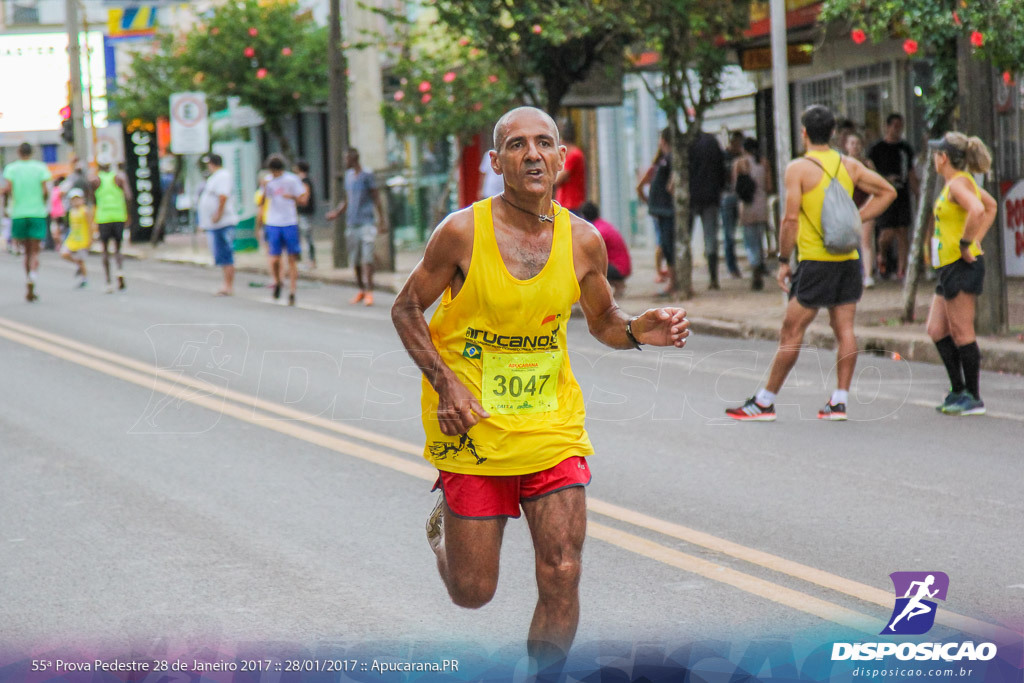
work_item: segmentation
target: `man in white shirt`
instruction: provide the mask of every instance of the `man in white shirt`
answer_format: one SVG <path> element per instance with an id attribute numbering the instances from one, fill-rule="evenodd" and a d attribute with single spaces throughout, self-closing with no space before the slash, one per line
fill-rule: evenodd
<path id="1" fill-rule="evenodd" d="M 484 199 L 501 194 L 504 190 L 504 179 L 494 171 L 489 153 L 484 151 L 479 169 L 481 178 L 480 183 L 479 199 Z"/>
<path id="2" fill-rule="evenodd" d="M 234 190 L 232 174 L 222 167 L 223 163 L 222 157 L 217 154 L 210 154 L 205 159 L 210 174 L 200 194 L 198 208 L 199 227 L 206 232 L 209 245 L 214 258 L 215 265 L 223 268 L 224 282 L 222 288 L 215 293 L 219 296 L 232 296 L 234 275 L 233 246 L 234 231 L 238 220 L 233 198 Z"/>
<path id="3" fill-rule="evenodd" d="M 297 203 L 305 203 L 308 198 L 308 191 L 298 176 L 286 170 L 285 158 L 279 154 L 272 154 L 267 160 L 266 166 L 272 175 L 264 185 L 261 211 L 269 204 L 265 214 L 264 235 L 267 244 L 271 274 L 274 280 L 274 299 L 279 299 L 282 287 L 281 260 L 281 251 L 287 251 L 290 283 L 289 298 L 289 305 L 295 305 L 295 295 L 297 283 L 297 260 L 301 250 L 298 223 Z"/>

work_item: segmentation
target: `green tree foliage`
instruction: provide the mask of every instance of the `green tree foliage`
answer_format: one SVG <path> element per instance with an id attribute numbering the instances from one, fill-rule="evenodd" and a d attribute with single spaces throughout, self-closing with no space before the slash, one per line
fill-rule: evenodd
<path id="1" fill-rule="evenodd" d="M 1010 82 L 1014 73 L 1024 70 L 1024 3 L 1019 0 L 825 0 L 820 20 L 845 22 L 851 29 L 851 37 L 858 41 L 869 39 L 874 42 L 895 38 L 904 40 L 904 51 L 929 62 L 932 72 L 931 86 L 922 94 L 930 137 L 937 137 L 950 128 L 962 85 L 959 81 L 958 62 L 962 45 L 969 44 L 975 58 L 986 60 L 1003 72 L 1003 78 Z M 922 251 L 930 207 L 927 202 L 921 202 L 915 221 L 911 251 L 913 255 L 903 291 L 903 321 L 914 321 Z M 932 197 L 937 179 L 930 163 L 925 169 L 921 196 Z"/>
<path id="2" fill-rule="evenodd" d="M 448 41 L 454 40 L 490 61 L 521 102 L 544 109 L 553 115 L 558 113 L 562 102 L 572 85 L 586 78 L 593 66 L 609 55 L 621 54 L 622 46 L 636 34 L 627 20 L 626 8 L 633 6 L 626 0 L 428 0 Z"/>
<path id="3" fill-rule="evenodd" d="M 295 0 L 266 3 L 255 0 L 242 0 L 218 5 L 205 19 L 205 23 L 184 36 L 163 35 L 160 39 L 160 51 L 154 54 L 139 54 L 131 61 L 132 76 L 118 97 L 118 108 L 127 115 L 167 115 L 167 95 L 178 90 L 199 90 L 207 93 L 213 103 L 222 103 L 228 96 L 239 96 L 241 103 L 252 107 L 263 116 L 269 129 L 286 151 L 288 147 L 283 134 L 284 120 L 300 112 L 303 106 L 324 101 L 327 93 L 326 53 L 328 32 L 325 27 L 317 26 L 310 14 L 302 10 Z"/>
<path id="4" fill-rule="evenodd" d="M 173 37 L 165 34 L 160 36 L 154 50 L 135 53 L 131 63 L 132 77 L 119 84 L 116 94 L 112 96 L 114 103 L 112 110 L 123 121 L 139 119 L 151 122 L 168 114 L 169 98 L 171 93 L 193 89 L 192 76 L 180 59 L 173 54 L 174 42 Z"/>
<path id="5" fill-rule="evenodd" d="M 468 47 L 467 41 L 446 41 L 434 25 L 411 33 L 402 56 L 398 59 L 389 76 L 399 86 L 383 104 L 382 112 L 388 125 L 401 135 L 413 135 L 422 139 L 435 141 L 453 137 L 463 143 L 479 131 L 489 129 L 513 101 L 515 94 L 506 77 L 479 49 Z"/>
<path id="6" fill-rule="evenodd" d="M 676 214 L 676 233 L 680 248 L 676 262 L 676 289 L 684 299 L 693 296 L 692 277 L 692 253 L 690 244 L 689 147 L 701 129 L 706 111 L 720 100 L 722 71 L 730 61 L 728 44 L 738 39 L 749 23 L 749 8 L 746 0 L 660 0 L 659 2 L 637 3 L 633 11 L 633 23 L 642 29 L 642 40 L 633 49 L 655 51 L 659 57 L 657 66 L 661 82 L 660 92 L 655 91 L 660 108 L 666 113 L 672 133 L 674 191 Z"/>
<path id="7" fill-rule="evenodd" d="M 948 128 L 952 114 L 956 107 L 959 90 L 957 67 L 958 41 L 969 40 L 976 57 L 990 61 L 997 68 L 1009 74 L 1024 69 L 1024 3 L 1012 0 L 825 0 L 821 17 L 821 21 L 841 21 L 874 43 L 893 38 L 903 39 L 906 52 L 927 61 L 932 69 L 932 85 L 923 95 L 926 115 L 932 134 L 938 134 Z"/>

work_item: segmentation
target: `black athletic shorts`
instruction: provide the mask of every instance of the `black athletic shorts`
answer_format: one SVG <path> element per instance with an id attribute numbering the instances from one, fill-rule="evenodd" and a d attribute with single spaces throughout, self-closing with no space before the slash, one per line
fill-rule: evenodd
<path id="1" fill-rule="evenodd" d="M 837 262 L 804 260 L 800 262 L 792 278 L 789 299 L 796 298 L 801 305 L 807 308 L 829 308 L 840 305 L 859 302 L 863 292 L 863 279 L 859 258 Z"/>
<path id="2" fill-rule="evenodd" d="M 936 270 L 937 278 L 936 293 L 949 301 L 962 292 L 975 295 L 981 295 L 983 290 L 984 268 L 983 256 L 977 256 L 975 263 L 969 263 L 961 258 L 954 262 L 941 267 Z"/>
<path id="3" fill-rule="evenodd" d="M 881 215 L 876 218 L 875 223 L 876 230 L 881 230 L 895 228 L 908 228 L 912 222 L 910 197 L 898 197 Z"/>
<path id="4" fill-rule="evenodd" d="M 125 222 L 111 222 L 109 223 L 99 223 L 98 228 L 101 242 L 105 242 L 109 240 L 113 240 L 119 244 L 121 243 L 125 225 Z"/>

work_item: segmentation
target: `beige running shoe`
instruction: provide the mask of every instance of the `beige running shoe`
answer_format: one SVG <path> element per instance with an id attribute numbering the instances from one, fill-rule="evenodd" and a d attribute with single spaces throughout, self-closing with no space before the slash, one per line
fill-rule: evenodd
<path id="1" fill-rule="evenodd" d="M 445 501 L 443 491 L 439 497 L 426 522 L 426 533 L 428 542 L 433 550 L 437 552 L 443 540 L 443 513 L 445 505 Z"/>

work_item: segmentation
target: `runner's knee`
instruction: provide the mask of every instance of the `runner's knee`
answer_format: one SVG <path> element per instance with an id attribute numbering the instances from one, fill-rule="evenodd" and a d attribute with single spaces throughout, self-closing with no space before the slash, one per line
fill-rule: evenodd
<path id="1" fill-rule="evenodd" d="M 567 595 L 578 586 L 581 574 L 581 563 L 578 557 L 564 557 L 556 559 L 538 559 L 537 566 L 537 576 L 538 588 L 542 597 L 561 596 Z"/>
<path id="2" fill-rule="evenodd" d="M 449 578 L 448 585 L 449 594 L 454 604 L 458 606 L 470 609 L 478 609 L 489 603 L 495 594 L 497 585 L 496 578 L 486 577 L 462 577 L 454 576 Z"/>

